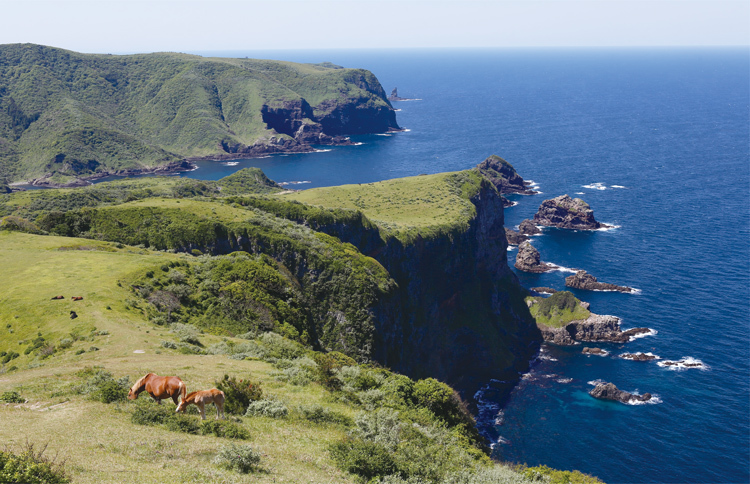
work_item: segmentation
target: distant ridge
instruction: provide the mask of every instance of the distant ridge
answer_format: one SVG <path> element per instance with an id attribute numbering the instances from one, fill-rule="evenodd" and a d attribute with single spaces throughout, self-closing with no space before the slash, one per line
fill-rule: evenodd
<path id="1" fill-rule="evenodd" d="M 393 109 L 376 77 L 365 69 L 344 69 L 332 64 L 300 64 L 278 61 L 203 57 L 176 53 L 163 53 L 128 55 L 85 54 L 33 44 L 0 44 L 0 182 L 8 183 L 24 181 L 53 186 L 81 183 L 80 178 L 154 171 L 173 171 L 187 168 L 184 159 L 200 158 L 215 159 L 259 156 L 266 153 L 311 151 L 311 144 L 347 144 L 346 135 L 383 132 L 399 129 Z"/>

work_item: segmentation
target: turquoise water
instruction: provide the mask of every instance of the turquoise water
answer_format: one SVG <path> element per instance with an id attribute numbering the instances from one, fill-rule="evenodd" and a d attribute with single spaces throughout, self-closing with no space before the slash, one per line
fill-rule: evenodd
<path id="1" fill-rule="evenodd" d="M 749 135 L 750 69 L 747 49 L 619 50 L 581 50 L 290 52 L 222 52 L 213 55 L 264 57 L 307 62 L 329 61 L 349 67 L 367 67 L 377 75 L 387 92 L 397 85 L 401 96 L 422 100 L 396 103 L 399 124 L 411 131 L 385 136 L 354 137 L 362 146 L 342 147 L 323 152 L 243 161 L 233 166 L 209 161 L 185 176 L 216 179 L 245 166 L 258 166 L 278 182 L 310 182 L 291 186 L 298 188 L 367 182 L 397 177 L 471 168 L 493 152 L 509 160 L 523 177 L 537 182 L 543 195 L 512 197 L 519 204 L 506 210 L 506 224 L 511 227 L 532 216 L 543 199 L 565 194 L 581 197 L 591 205 L 598 220 L 619 226 L 612 231 L 587 233 L 548 229 L 533 241 L 544 260 L 567 268 L 585 269 L 601 280 L 639 288 L 640 294 L 573 291 L 591 304 L 594 312 L 622 317 L 624 328 L 647 326 L 658 333 L 624 345 L 603 345 L 610 357 L 582 356 L 578 348 L 547 348 L 509 397 L 493 390 L 504 385 L 490 381 L 483 398 L 480 426 L 495 442 L 495 456 L 511 461 L 585 471 L 610 482 L 750 482 L 749 294 L 750 290 L 750 174 Z M 597 401 L 587 395 L 592 380 L 611 381 L 623 390 L 655 393 L 660 403 L 634 406 Z M 647 351 L 666 359 L 695 358 L 705 368 L 674 371 L 649 363 L 627 361 L 615 357 L 622 352 Z M 519 273 L 522 284 L 563 289 L 566 271 L 536 275 Z"/>

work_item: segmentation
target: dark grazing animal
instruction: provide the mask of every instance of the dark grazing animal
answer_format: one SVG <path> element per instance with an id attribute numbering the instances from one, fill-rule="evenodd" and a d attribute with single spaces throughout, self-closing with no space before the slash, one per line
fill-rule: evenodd
<path id="1" fill-rule="evenodd" d="M 70 319 L 76 319 L 78 316 L 76 312 L 74 311 L 70 311 Z"/>
<path id="2" fill-rule="evenodd" d="M 64 296 L 60 295 L 56 296 L 55 296 L 50 299 L 52 300 L 59 300 L 64 299 Z"/>

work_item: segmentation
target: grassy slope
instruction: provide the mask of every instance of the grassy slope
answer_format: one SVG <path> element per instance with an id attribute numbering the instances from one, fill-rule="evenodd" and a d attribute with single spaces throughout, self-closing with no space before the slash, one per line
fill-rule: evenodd
<path id="1" fill-rule="evenodd" d="M 383 181 L 375 183 L 319 188 L 278 195 L 281 199 L 289 199 L 328 208 L 341 208 L 359 210 L 382 229 L 386 235 L 392 235 L 404 240 L 409 240 L 418 233 L 424 236 L 447 232 L 457 227 L 465 226 L 475 215 L 475 207 L 468 199 L 478 191 L 482 177 L 474 170 L 469 171 L 416 176 Z"/>
<path id="2" fill-rule="evenodd" d="M 319 66 L 262 60 L 209 58 L 183 54 L 166 53 L 123 56 L 83 54 L 30 44 L 0 45 L 0 177 L 8 177 L 10 181 L 24 180 L 50 172 L 85 174 L 89 171 L 150 167 L 188 156 L 202 156 L 221 153 L 221 143 L 252 145 L 259 139 L 280 135 L 267 127 L 260 112 L 262 105 L 277 106 L 284 101 L 306 99 L 316 109 L 315 116 L 323 115 L 339 102 L 359 98 L 365 106 L 390 108 L 380 85 L 371 73 L 357 69 L 336 69 Z M 65 166 L 71 163 L 85 164 L 95 159 L 101 167 Z M 57 154 L 66 154 L 66 161 L 52 163 Z"/>
<path id="3" fill-rule="evenodd" d="M 215 468 L 208 463 L 224 439 L 175 433 L 161 429 L 132 425 L 127 409 L 92 402 L 70 393 L 70 386 L 80 383 L 73 373 L 85 366 L 102 365 L 117 376 L 130 375 L 132 379 L 149 371 L 179 375 L 193 388 L 209 388 L 226 373 L 263 380 L 264 389 L 293 405 L 319 403 L 353 416 L 354 410 L 342 404 L 324 401 L 326 392 L 316 384 L 305 387 L 296 387 L 277 382 L 268 376 L 272 368 L 265 362 L 231 360 L 221 356 L 157 354 L 161 339 L 171 339 L 167 330 L 144 321 L 138 312 L 125 309 L 130 292 L 116 283 L 127 280 L 133 272 L 185 256 L 143 251 L 131 248 L 117 249 L 111 244 L 79 239 L 37 236 L 0 232 L 0 264 L 7 270 L 0 282 L 0 316 L 3 350 L 25 348 L 17 342 L 32 338 L 40 331 L 49 340 L 59 339 L 77 327 L 110 331 L 110 335 L 75 343 L 72 348 L 43 361 L 40 367 L 0 375 L 0 392 L 16 390 L 31 401 L 22 407 L 0 404 L 0 435 L 6 443 L 49 442 L 49 450 L 65 459 L 77 482 L 123 482 L 123 476 L 137 482 L 161 482 L 165 479 L 190 479 L 235 482 L 350 482 L 351 478 L 338 471 L 326 457 L 328 443 L 344 437 L 343 430 L 335 426 L 319 426 L 299 421 L 282 422 L 264 418 L 243 418 L 253 437 L 251 444 L 264 454 L 263 466 L 268 472 L 245 477 Z M 30 361 L 30 356 L 22 356 L 11 363 L 24 369 Z M 74 356 L 76 348 L 88 349 L 93 344 L 101 350 Z M 77 245 L 105 250 L 58 250 Z M 206 335 L 201 337 L 207 344 L 218 342 L 219 338 Z M 67 314 L 73 308 L 80 316 L 71 321 Z M 70 295 L 83 295 L 85 300 L 73 303 Z M 64 294 L 66 300 L 52 301 L 50 296 Z M 5 324 L 11 324 L 14 331 L 10 334 Z M 45 410 L 62 402 L 68 402 L 50 410 Z"/>
<path id="4" fill-rule="evenodd" d="M 563 327 L 572 321 L 579 320 L 584 320 L 591 316 L 591 312 L 583 307 L 580 300 L 574 298 L 571 294 L 571 298 L 576 302 L 574 307 L 552 304 L 546 315 L 542 309 L 544 300 L 550 298 L 536 297 L 526 297 L 527 302 L 532 300 L 536 302 L 529 308 L 531 315 L 535 318 L 536 322 L 549 327 L 558 328 Z M 566 291 L 560 291 L 561 294 Z"/>

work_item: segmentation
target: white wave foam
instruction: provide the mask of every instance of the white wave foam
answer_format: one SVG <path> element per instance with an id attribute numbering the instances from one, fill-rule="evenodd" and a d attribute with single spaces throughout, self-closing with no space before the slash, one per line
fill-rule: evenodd
<path id="1" fill-rule="evenodd" d="M 655 404 L 659 404 L 663 403 L 662 399 L 656 394 L 652 394 L 651 398 L 647 401 L 633 400 L 626 402 L 627 405 L 634 405 L 632 406 L 638 405 Z M 636 392 L 633 392 L 632 395 L 640 395 Z"/>
<path id="2" fill-rule="evenodd" d="M 682 357 L 681 359 L 676 361 L 670 360 L 666 360 L 658 362 L 657 364 L 662 367 L 675 371 L 691 369 L 696 369 L 707 370 L 710 368 L 700 360 L 692 357 Z"/>
<path id="3" fill-rule="evenodd" d="M 593 229 L 596 231 L 606 231 L 613 230 L 621 228 L 621 226 L 620 225 L 608 224 L 605 223 L 606 227 L 602 227 L 598 229 Z"/>
<path id="4" fill-rule="evenodd" d="M 582 185 L 583 189 L 584 188 L 599 190 L 606 190 L 606 185 L 600 182 L 595 182 L 597 183 L 593 183 L 586 185 Z"/>
<path id="5" fill-rule="evenodd" d="M 510 444 L 510 441 L 501 436 L 499 436 L 496 443 L 498 444 L 505 445 Z"/>
<path id="6" fill-rule="evenodd" d="M 609 354 L 609 352 L 605 350 L 600 351 L 602 352 L 596 353 L 585 353 L 586 356 L 602 356 L 602 357 L 610 355 Z"/>
<path id="7" fill-rule="evenodd" d="M 388 137 L 392 136 L 392 134 L 384 133 L 377 133 L 374 135 L 380 136 L 384 136 Z"/>
<path id="8" fill-rule="evenodd" d="M 507 251 L 511 251 L 516 250 L 516 248 L 518 247 L 509 245 L 507 249 Z"/>
<path id="9" fill-rule="evenodd" d="M 611 185 L 611 188 L 613 188 L 626 189 L 627 187 L 619 185 Z"/>
<path id="10" fill-rule="evenodd" d="M 511 205 L 507 208 L 519 205 L 519 202 L 513 201 L 512 203 L 511 201 Z"/>
<path id="11" fill-rule="evenodd" d="M 317 149 L 313 152 L 320 153 L 325 152 L 329 152 L 333 150 L 331 149 Z"/>
<path id="12" fill-rule="evenodd" d="M 590 381 L 587 382 L 589 385 L 596 386 L 599 384 L 607 383 L 606 382 L 606 381 L 601 379 L 598 379 Z"/>
<path id="13" fill-rule="evenodd" d="M 548 265 L 552 266 L 552 271 L 567 272 L 572 273 L 574 274 L 578 272 L 578 270 L 569 268 L 562 266 L 557 265 L 552 263 L 548 263 Z"/>
<path id="14" fill-rule="evenodd" d="M 586 193 L 584 192 L 575 192 L 576 195 L 583 195 Z"/>
<path id="15" fill-rule="evenodd" d="M 412 130 L 408 128 L 404 128 L 403 127 L 402 132 L 409 132 Z"/>
<path id="16" fill-rule="evenodd" d="M 649 332 L 645 333 L 638 334 L 630 337 L 629 341 L 631 342 L 637 339 L 655 335 L 658 334 L 658 331 L 653 329 L 649 328 Z"/>
<path id="17" fill-rule="evenodd" d="M 360 146 L 364 144 L 363 142 L 357 142 L 352 145 L 354 146 Z"/>
<path id="18" fill-rule="evenodd" d="M 240 163 L 235 161 L 233 162 L 226 162 L 222 163 L 223 165 L 230 166 L 235 166 L 239 164 Z"/>
<path id="19" fill-rule="evenodd" d="M 278 182 L 278 184 L 283 186 L 288 185 L 306 184 L 313 183 L 310 181 L 288 181 L 284 182 Z"/>
<path id="20" fill-rule="evenodd" d="M 541 360 L 556 362 L 557 361 L 559 360 L 550 356 L 545 355 L 541 355 L 537 358 Z"/>
<path id="21" fill-rule="evenodd" d="M 399 109 L 394 109 L 394 112 L 400 112 L 403 110 Z"/>
<path id="22" fill-rule="evenodd" d="M 571 383 L 573 380 L 573 378 L 560 378 L 555 381 L 557 382 L 563 384 Z"/>

